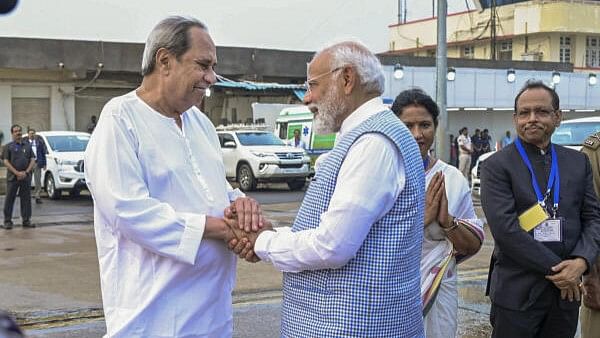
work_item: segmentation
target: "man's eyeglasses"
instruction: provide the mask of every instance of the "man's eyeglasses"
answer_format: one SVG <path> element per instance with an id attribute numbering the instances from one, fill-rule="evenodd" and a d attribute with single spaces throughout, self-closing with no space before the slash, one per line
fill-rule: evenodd
<path id="1" fill-rule="evenodd" d="M 543 109 L 536 109 L 532 110 L 525 110 L 516 112 L 515 114 L 518 119 L 523 120 L 529 119 L 532 113 L 538 118 L 547 118 L 553 114 L 554 112 L 553 110 Z"/>
<path id="2" fill-rule="evenodd" d="M 346 66 L 339 66 L 327 72 L 317 75 L 310 79 L 307 79 L 304 84 L 307 93 L 311 92 L 313 86 L 317 84 L 316 80 L 324 77 L 328 75 L 332 74 L 337 71 L 344 68 Z"/>

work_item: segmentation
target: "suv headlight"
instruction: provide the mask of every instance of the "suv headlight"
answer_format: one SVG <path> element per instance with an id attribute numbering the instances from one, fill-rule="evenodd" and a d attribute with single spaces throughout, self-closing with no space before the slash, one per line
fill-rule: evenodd
<path id="1" fill-rule="evenodd" d="M 263 158 L 264 157 L 276 157 L 276 155 L 272 153 L 259 152 L 255 151 L 251 151 L 251 153 L 255 156 Z"/>
<path id="2" fill-rule="evenodd" d="M 60 165 L 69 166 L 73 166 L 77 165 L 78 161 L 66 160 L 54 158 L 56 164 Z"/>

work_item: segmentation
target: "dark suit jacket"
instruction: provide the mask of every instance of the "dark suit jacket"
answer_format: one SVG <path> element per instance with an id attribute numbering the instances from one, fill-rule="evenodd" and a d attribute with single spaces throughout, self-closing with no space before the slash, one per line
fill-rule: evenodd
<path id="1" fill-rule="evenodd" d="M 42 168 L 46 166 L 46 147 L 44 142 L 40 136 L 35 136 L 37 142 L 36 151 L 36 165 L 40 168 Z M 31 146 L 32 143 L 27 136 L 23 138 L 24 142 L 25 142 Z"/>
<path id="2" fill-rule="evenodd" d="M 514 142 L 483 162 L 481 176 L 481 196 L 482 206 L 495 241 L 495 247 L 490 268 L 490 276 L 488 280 L 488 289 L 491 300 L 497 305 L 514 310 L 527 310 L 547 287 L 556 287 L 544 277 L 553 273 L 550 268 L 563 260 L 575 257 L 583 257 L 590 268 L 597 255 L 600 244 L 600 212 L 593 186 L 590 163 L 582 153 L 555 144 L 560 175 L 559 216 L 563 218 L 563 242 L 539 242 L 533 239 L 533 230 L 529 234 L 520 228 L 517 216 L 538 202 L 532 185 L 530 173 L 520 156 Z M 532 163 L 541 190 L 545 192 L 550 166 L 550 155 L 542 156 L 537 148 L 522 141 Z M 561 301 L 561 308 L 578 307 L 580 302 Z"/>

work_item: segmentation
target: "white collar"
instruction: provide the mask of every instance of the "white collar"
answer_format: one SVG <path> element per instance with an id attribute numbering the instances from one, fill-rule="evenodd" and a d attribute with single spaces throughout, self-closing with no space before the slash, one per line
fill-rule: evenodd
<path id="1" fill-rule="evenodd" d="M 376 97 L 364 103 L 360 106 L 345 119 L 342 124 L 339 133 L 337 138 L 336 136 L 336 141 L 344 135 L 372 116 L 378 113 L 388 109 L 388 107 L 384 105 L 381 97 Z"/>

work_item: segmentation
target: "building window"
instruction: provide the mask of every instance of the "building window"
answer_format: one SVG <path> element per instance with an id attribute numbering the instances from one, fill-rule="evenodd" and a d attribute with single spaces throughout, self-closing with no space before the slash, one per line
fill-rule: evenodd
<path id="1" fill-rule="evenodd" d="M 586 63 L 586 67 L 600 67 L 600 36 L 587 36 L 586 43 L 586 58 L 585 56 Z"/>
<path id="2" fill-rule="evenodd" d="M 436 50 L 434 49 L 429 49 L 431 50 L 427 50 L 427 52 L 426 56 L 429 57 L 435 57 L 436 55 Z"/>
<path id="3" fill-rule="evenodd" d="M 571 37 L 561 36 L 560 39 L 560 50 L 559 61 L 565 63 L 570 63 L 571 61 Z"/>
<path id="4" fill-rule="evenodd" d="M 473 59 L 474 57 L 474 47 L 473 45 L 469 45 L 467 46 L 463 46 L 461 49 L 461 57 L 464 58 L 469 59 Z"/>
<path id="5" fill-rule="evenodd" d="M 505 40 L 507 41 L 502 41 L 498 44 L 497 53 L 497 59 L 500 60 L 512 60 L 512 40 Z"/>

